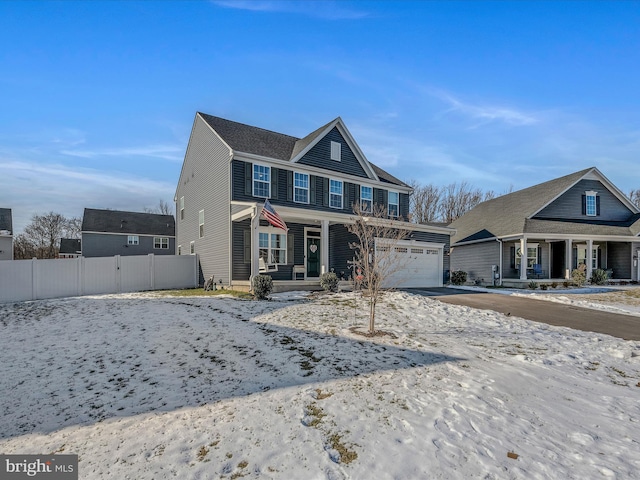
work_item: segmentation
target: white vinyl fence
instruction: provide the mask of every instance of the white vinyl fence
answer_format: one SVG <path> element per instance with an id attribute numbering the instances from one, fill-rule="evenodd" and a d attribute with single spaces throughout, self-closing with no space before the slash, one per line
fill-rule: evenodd
<path id="1" fill-rule="evenodd" d="M 182 288 L 193 288 L 198 286 L 198 264 L 196 255 L 166 255 L 156 256 L 152 254 L 143 256 L 122 256 L 89 258 L 29 260 L 10 260 L 0 261 L 0 302 L 31 300 L 61 297 Z"/>

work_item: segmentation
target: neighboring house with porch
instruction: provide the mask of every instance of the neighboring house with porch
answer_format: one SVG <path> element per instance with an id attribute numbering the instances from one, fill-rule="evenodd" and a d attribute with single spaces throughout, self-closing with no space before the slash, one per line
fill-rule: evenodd
<path id="1" fill-rule="evenodd" d="M 12 213 L 11 209 L 7 208 L 0 208 L 0 260 L 13 260 L 13 236 Z"/>
<path id="2" fill-rule="evenodd" d="M 543 281 L 560 281 L 571 278 L 571 271 L 584 263 L 588 280 L 595 268 L 607 270 L 611 278 L 631 281 L 639 278 L 638 255 L 640 248 L 640 210 L 596 168 L 593 167 L 481 203 L 450 225 L 457 230 L 452 240 L 451 257 L 451 270 L 462 270 L 468 272 L 468 280 L 486 284 L 525 285 L 532 279 Z"/>
<path id="3" fill-rule="evenodd" d="M 59 251 L 58 258 L 76 258 L 82 256 L 81 245 L 81 240 L 79 239 L 61 238 Z"/>
<path id="4" fill-rule="evenodd" d="M 215 281 L 241 288 L 250 286 L 250 279 L 260 273 L 271 274 L 277 289 L 319 287 L 319 275 L 333 270 L 339 277 L 350 278 L 349 262 L 354 256 L 348 242 L 356 240 L 347 230 L 347 225 L 354 222 L 353 205 L 359 203 L 369 209 L 375 204 L 383 205 L 389 219 L 408 218 L 411 187 L 369 162 L 341 119 L 337 118 L 302 138 L 287 135 L 197 112 L 175 195 L 178 253 L 199 255 L 202 281 L 214 275 Z M 405 286 L 439 286 L 448 270 L 448 250 L 452 229 L 443 226 L 402 223 L 411 233 L 398 247 L 410 262 L 409 268 L 397 274 L 396 283 Z M 289 231 L 273 227 L 260 215 L 266 199 L 286 223 Z"/>
<path id="5" fill-rule="evenodd" d="M 82 256 L 87 257 L 101 257 L 118 255 L 125 256 L 154 254 L 159 255 L 175 255 L 175 218 L 171 215 L 84 208 L 81 236 Z"/>

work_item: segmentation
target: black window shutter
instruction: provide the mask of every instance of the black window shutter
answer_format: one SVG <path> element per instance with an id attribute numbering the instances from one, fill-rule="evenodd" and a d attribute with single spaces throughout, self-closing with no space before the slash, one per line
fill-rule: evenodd
<path id="1" fill-rule="evenodd" d="M 385 209 L 385 214 L 388 214 L 388 191 L 386 190 L 381 190 L 382 194 L 381 204 Z"/>
<path id="2" fill-rule="evenodd" d="M 251 264 L 251 230 L 243 230 L 243 259 L 245 264 Z"/>
<path id="3" fill-rule="evenodd" d="M 515 269 L 515 246 L 511 246 L 510 249 L 510 268 Z"/>
<path id="4" fill-rule="evenodd" d="M 310 195 L 310 199 L 309 197 L 310 204 L 315 205 L 316 203 L 316 176 L 312 175 L 310 175 L 309 183 Z"/>
<path id="5" fill-rule="evenodd" d="M 289 201 L 293 201 L 293 172 L 289 170 L 287 170 L 287 200 Z"/>
<path id="6" fill-rule="evenodd" d="M 246 162 L 244 163 L 245 173 L 245 194 L 248 195 L 252 195 L 252 163 L 248 163 Z"/>
<path id="7" fill-rule="evenodd" d="M 287 263 L 289 264 L 293 264 L 295 263 L 294 254 L 294 236 L 291 232 L 287 236 Z"/>
<path id="8" fill-rule="evenodd" d="M 278 182 L 279 170 L 276 168 L 272 167 L 270 168 L 271 172 L 271 193 L 270 198 L 274 199 L 278 199 Z"/>
<path id="9" fill-rule="evenodd" d="M 323 206 L 328 207 L 329 205 L 329 178 L 324 177 L 323 179 L 322 177 L 323 185 Z"/>
<path id="10" fill-rule="evenodd" d="M 538 246 L 537 261 L 537 263 L 541 265 L 542 263 L 542 247 Z"/>
<path id="11" fill-rule="evenodd" d="M 350 184 L 347 182 L 343 182 L 343 209 L 348 210 L 352 209 L 351 208 L 350 195 Z"/>
<path id="12" fill-rule="evenodd" d="M 600 216 L 600 196 L 596 196 L 596 215 L 599 216 Z"/>
<path id="13" fill-rule="evenodd" d="M 582 215 L 586 215 L 586 195 L 583 194 L 582 197 Z"/>

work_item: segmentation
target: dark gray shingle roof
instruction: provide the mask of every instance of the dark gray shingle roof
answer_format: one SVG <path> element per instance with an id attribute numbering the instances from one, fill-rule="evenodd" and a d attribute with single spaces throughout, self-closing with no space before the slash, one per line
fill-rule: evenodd
<path id="1" fill-rule="evenodd" d="M 146 235 L 175 236 L 175 220 L 172 215 L 168 215 L 145 213 L 110 210 L 93 209 L 85 208 L 83 217 L 82 228 L 82 232 L 101 232 Z"/>
<path id="2" fill-rule="evenodd" d="M 12 220 L 12 214 L 11 209 L 7 208 L 0 208 L 0 230 L 5 230 L 13 233 Z"/>
<path id="3" fill-rule="evenodd" d="M 60 242 L 60 246 L 59 253 L 62 254 L 77 254 L 81 253 L 81 240 L 77 239 L 61 238 Z"/>
<path id="4" fill-rule="evenodd" d="M 235 151 L 258 155 L 281 160 L 290 161 L 318 137 L 335 119 L 322 126 L 301 139 L 287 135 L 240 123 L 198 112 L 208 125 L 217 132 L 220 137 Z M 369 162 L 379 179 L 384 182 L 402 186 L 407 186 L 406 184 L 384 170 Z"/>

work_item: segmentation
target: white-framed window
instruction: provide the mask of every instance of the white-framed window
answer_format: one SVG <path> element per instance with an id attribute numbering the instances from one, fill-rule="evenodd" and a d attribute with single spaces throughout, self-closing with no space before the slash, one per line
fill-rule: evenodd
<path id="1" fill-rule="evenodd" d="M 294 172 L 294 202 L 301 203 L 309 203 L 309 174 Z"/>
<path id="2" fill-rule="evenodd" d="M 178 245 L 177 250 L 177 255 L 181 255 L 182 253 L 182 245 Z"/>
<path id="3" fill-rule="evenodd" d="M 259 256 L 263 259 L 266 264 L 286 264 L 287 242 L 287 235 L 284 233 L 276 233 L 276 229 L 268 228 L 261 228 L 259 232 Z"/>
<path id="4" fill-rule="evenodd" d="M 399 213 L 399 192 L 389 191 L 388 194 L 388 215 L 391 217 L 398 217 Z"/>
<path id="5" fill-rule="evenodd" d="M 130 245 L 139 245 L 139 236 L 135 235 L 129 235 L 127 239 L 127 244 Z"/>
<path id="6" fill-rule="evenodd" d="M 587 216 L 597 216 L 597 192 L 593 191 L 586 191 L 585 194 L 585 212 Z"/>
<path id="7" fill-rule="evenodd" d="M 368 186 L 360 186 L 360 194 L 361 210 L 364 212 L 368 212 L 372 211 L 373 201 L 373 188 Z"/>
<path id="8" fill-rule="evenodd" d="M 190 244 L 190 254 L 193 255 L 195 254 L 195 241 L 191 241 Z"/>
<path id="9" fill-rule="evenodd" d="M 587 261 L 587 245 L 584 244 L 580 245 L 576 245 L 577 252 L 577 265 L 584 264 L 586 265 Z M 591 265 L 593 269 L 596 269 L 598 265 L 599 247 L 594 245 L 592 251 Z"/>
<path id="10" fill-rule="evenodd" d="M 341 143 L 333 141 L 331 141 L 331 160 L 337 161 L 341 161 Z"/>
<path id="11" fill-rule="evenodd" d="M 179 201 L 180 219 L 180 220 L 184 220 L 184 196 L 181 196 Z"/>
<path id="12" fill-rule="evenodd" d="M 167 237 L 154 237 L 154 249 L 168 249 L 169 247 L 169 238 Z"/>
<path id="13" fill-rule="evenodd" d="M 253 196 L 264 198 L 269 198 L 270 196 L 271 177 L 270 172 L 270 167 L 254 163 L 253 166 Z"/>
<path id="14" fill-rule="evenodd" d="M 339 180 L 330 179 L 329 184 L 329 206 L 332 208 L 343 209 L 343 182 Z"/>
<path id="15" fill-rule="evenodd" d="M 526 268 L 531 269 L 534 265 L 539 263 L 538 258 L 538 244 L 527 243 Z M 522 251 L 519 242 L 515 244 L 515 268 L 520 269 L 521 262 L 522 256 Z"/>
<path id="16" fill-rule="evenodd" d="M 204 210 L 200 210 L 199 213 L 199 238 L 203 238 L 204 236 Z"/>

